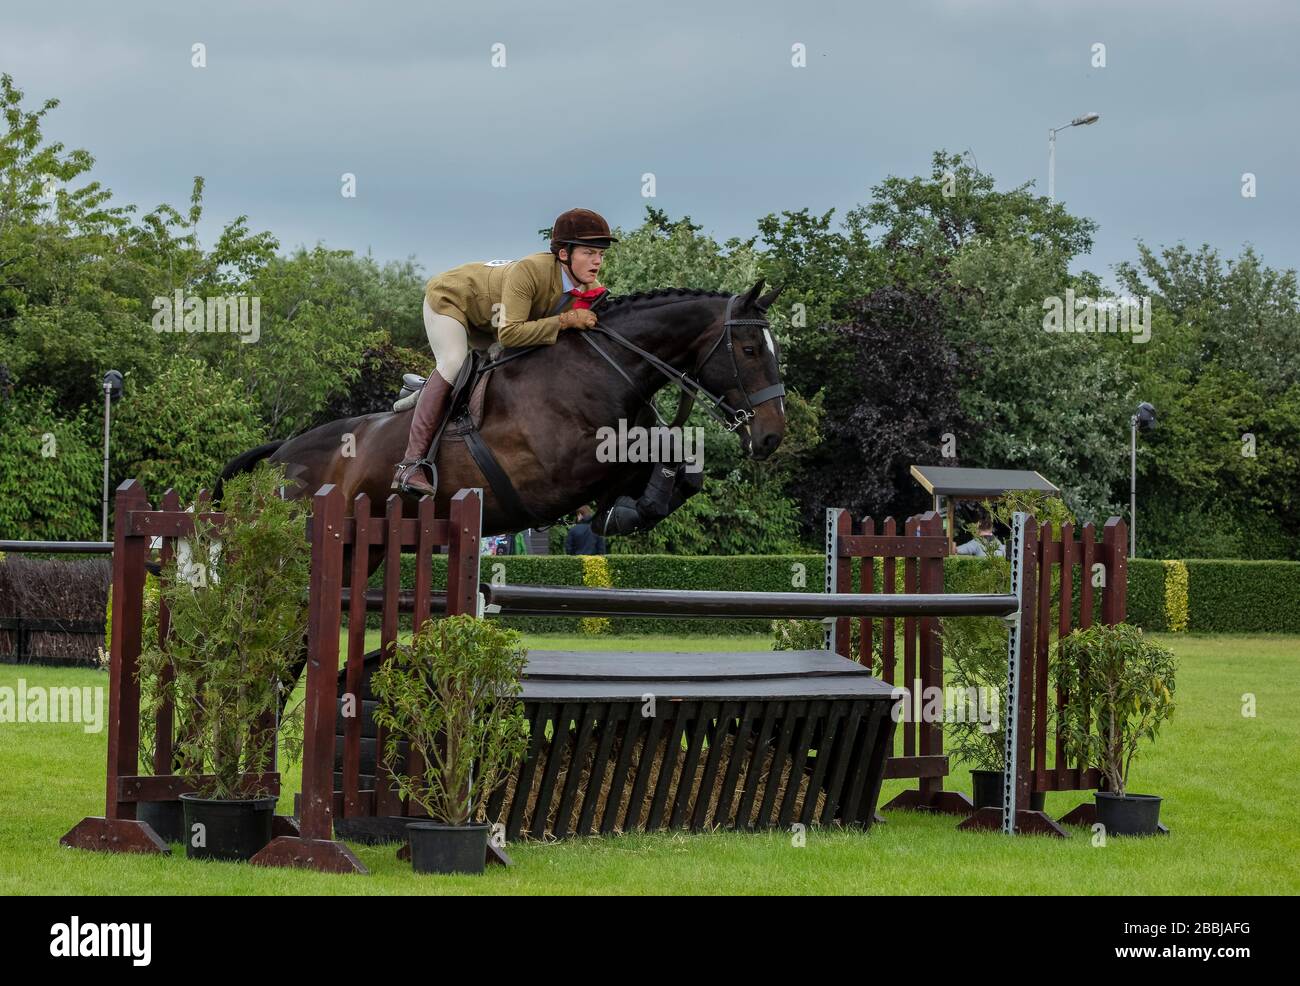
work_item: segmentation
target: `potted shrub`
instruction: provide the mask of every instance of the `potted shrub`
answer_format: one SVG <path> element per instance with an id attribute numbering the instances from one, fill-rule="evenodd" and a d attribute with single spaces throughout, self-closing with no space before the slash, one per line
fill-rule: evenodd
<path id="1" fill-rule="evenodd" d="M 305 642 L 310 549 L 305 534 L 306 502 L 280 499 L 283 472 L 264 464 L 255 471 L 232 479 L 226 486 L 223 506 L 227 521 L 220 529 L 197 514 L 188 565 L 177 556 L 165 568 L 159 591 L 172 613 L 166 650 L 153 646 L 141 655 L 142 707 L 146 737 L 158 707 L 170 701 L 178 724 L 174 744 L 176 772 L 193 790 L 181 795 L 186 851 L 190 858 L 247 860 L 269 842 L 276 799 L 272 787 L 258 776 L 275 771 L 278 751 L 295 758 L 301 747 L 301 705 L 288 706 L 284 699 L 294 686 Z"/>
<path id="2" fill-rule="evenodd" d="M 944 620 L 942 631 L 944 657 L 949 666 L 948 683 L 968 694 L 988 716 L 984 719 L 971 715 L 945 723 L 951 753 L 958 759 L 971 765 L 974 808 L 1001 808 L 1003 804 L 1005 751 L 1004 740 L 1005 725 L 1004 708 L 1007 668 L 1006 628 L 996 619 Z M 1036 791 L 1028 807 L 1042 811 L 1045 795 Z M 991 567 L 1002 559 L 988 559 L 981 562 Z"/>
<path id="3" fill-rule="evenodd" d="M 1171 717 L 1174 711 L 1175 659 L 1171 651 L 1147 639 L 1138 627 L 1122 624 L 1114 626 L 1099 625 L 1076 631 L 1059 642 L 1055 671 L 1058 685 L 1067 690 L 1067 699 L 1059 720 L 1071 755 L 1101 771 L 1107 789 L 1096 792 L 1097 816 L 1109 834 L 1148 835 L 1159 831 L 1160 796 L 1130 793 L 1126 788 L 1130 767 L 1143 740 L 1154 740 L 1162 723 Z"/>
<path id="4" fill-rule="evenodd" d="M 994 711 L 987 722 L 974 717 L 945 724 L 952 754 L 958 759 L 971 765 L 973 799 L 976 809 L 1003 807 L 1005 751 L 1005 697 L 1008 659 L 1006 628 L 1001 621 L 993 618 L 945 619 L 941 629 L 945 661 L 951 668 L 946 674 L 948 683 L 983 701 L 982 708 Z M 983 555 L 962 560 L 953 573 L 948 592 L 999 594 L 1006 592 L 1010 579 L 1010 562 L 999 553 L 1005 546 L 992 534 L 981 534 L 979 523 L 967 523 L 964 529 L 983 549 Z M 993 522 L 1009 528 L 1017 511 L 1024 511 L 1055 527 L 1074 519 L 1060 498 L 1048 497 L 1037 491 L 1010 491 L 999 501 L 983 501 L 980 508 Z M 1045 792 L 1032 793 L 1029 810 L 1044 810 Z"/>
<path id="5" fill-rule="evenodd" d="M 373 718 L 389 731 L 383 757 L 402 795 L 424 808 L 430 818 L 407 824 L 412 866 L 419 873 L 483 873 L 490 825 L 479 821 L 479 809 L 527 750 L 528 724 L 518 697 L 527 656 L 519 634 L 473 616 L 460 615 L 426 622 L 408 645 L 397 645 L 394 655 L 372 675 L 371 687 L 379 702 Z M 399 744 L 408 743 L 411 760 L 404 764 Z"/>

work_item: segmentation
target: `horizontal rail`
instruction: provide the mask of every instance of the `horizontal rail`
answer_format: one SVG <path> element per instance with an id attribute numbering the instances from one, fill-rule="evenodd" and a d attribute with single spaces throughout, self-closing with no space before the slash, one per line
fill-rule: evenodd
<path id="1" fill-rule="evenodd" d="M 21 553 L 62 553 L 111 554 L 113 550 L 113 541 L 46 541 L 0 540 L 0 552 Z"/>
<path id="2" fill-rule="evenodd" d="M 480 584 L 490 615 L 579 617 L 600 616 L 675 618 L 786 618 L 821 619 L 847 617 L 962 616 L 1005 616 L 1017 611 L 1017 597 L 1007 594 L 848 594 L 705 591 L 648 589 L 630 589 Z M 384 595 L 381 590 L 366 591 L 366 611 L 383 611 Z M 430 593 L 430 611 L 435 614 L 446 611 L 446 593 L 435 590 Z M 411 591 L 399 593 L 399 612 L 412 612 L 414 599 Z M 342 589 L 343 608 L 350 606 L 351 589 Z"/>
<path id="3" fill-rule="evenodd" d="M 1018 599 L 1012 594 L 876 594 L 712 591 L 653 589 L 616 589 L 510 585 L 491 585 L 488 601 L 510 615 L 552 614 L 561 615 L 753 618 L 797 618 L 818 619 L 848 617 L 955 616 L 1006 616 L 1018 611 Z"/>

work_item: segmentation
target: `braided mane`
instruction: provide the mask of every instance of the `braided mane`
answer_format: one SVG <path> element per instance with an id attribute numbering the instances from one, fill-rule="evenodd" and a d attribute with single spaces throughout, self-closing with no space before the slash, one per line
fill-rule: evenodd
<path id="1" fill-rule="evenodd" d="M 677 288 L 665 288 L 617 296 L 611 295 L 603 310 L 608 314 L 644 300 L 703 298 L 711 297 L 726 298 L 732 297 L 731 293 L 699 289 Z"/>

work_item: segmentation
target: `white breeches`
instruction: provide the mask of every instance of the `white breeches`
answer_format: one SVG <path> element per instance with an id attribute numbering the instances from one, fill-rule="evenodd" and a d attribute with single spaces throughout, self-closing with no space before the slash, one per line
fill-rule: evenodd
<path id="1" fill-rule="evenodd" d="M 423 314 L 428 340 L 436 360 L 438 373 L 447 383 L 453 383 L 468 355 L 469 346 L 467 328 L 455 318 L 433 311 L 426 298 L 423 305 Z"/>

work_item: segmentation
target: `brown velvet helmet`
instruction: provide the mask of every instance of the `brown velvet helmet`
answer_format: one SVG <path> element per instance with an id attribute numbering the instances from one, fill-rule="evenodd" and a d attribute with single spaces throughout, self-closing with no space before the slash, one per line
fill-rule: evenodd
<path id="1" fill-rule="evenodd" d="M 618 241 L 612 236 L 608 225 L 604 218 L 597 213 L 586 209 L 572 209 L 563 213 L 556 219 L 552 229 L 551 250 L 556 253 L 561 246 L 587 246 L 603 249 Z"/>

